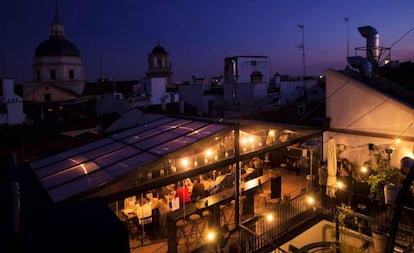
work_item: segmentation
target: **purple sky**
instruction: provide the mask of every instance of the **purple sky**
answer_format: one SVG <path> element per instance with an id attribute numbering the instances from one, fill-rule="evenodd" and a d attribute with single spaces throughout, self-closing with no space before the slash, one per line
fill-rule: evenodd
<path id="1" fill-rule="evenodd" d="M 360 26 L 371 25 L 380 33 L 380 46 L 389 47 L 414 26 L 413 12 L 414 8 L 414 0 L 387 1 L 383 0 L 348 1 L 268 0 L 253 1 L 249 0 L 143 0 L 62 0 L 58 3 L 59 15 L 65 27 L 66 38 L 77 46 L 81 54 L 87 80 L 93 81 L 100 77 L 101 69 L 105 77 L 117 80 L 127 80 L 143 77 L 147 69 L 147 56 L 160 40 L 160 44 L 169 52 L 172 61 L 173 81 L 190 80 L 193 75 L 201 77 L 210 77 L 222 74 L 225 56 L 248 55 L 269 56 L 271 63 L 271 74 L 278 72 L 282 74 L 302 75 L 302 56 L 298 46 L 302 40 L 302 33 L 296 24 L 303 24 L 305 37 L 306 75 L 324 75 L 325 68 L 342 69 L 346 66 L 347 36 L 347 24 L 343 19 L 348 16 L 350 54 L 354 56 L 354 47 L 365 46 L 365 40 L 356 29 Z M 50 25 L 54 17 L 55 0 L 0 0 L 0 25 L 1 77 L 5 71 L 7 77 L 13 78 L 18 82 L 30 80 L 34 51 L 41 42 L 47 39 L 50 33 Z M 392 59 L 404 62 L 414 57 L 414 30 L 392 47 Z"/>

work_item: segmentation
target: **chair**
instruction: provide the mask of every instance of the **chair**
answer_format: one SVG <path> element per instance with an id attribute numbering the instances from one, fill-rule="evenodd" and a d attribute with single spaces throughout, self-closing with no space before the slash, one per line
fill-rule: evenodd
<path id="1" fill-rule="evenodd" d="M 232 224 L 233 225 L 235 224 L 234 220 L 235 212 L 237 211 L 239 211 L 235 209 L 235 205 L 236 201 L 234 200 L 232 200 L 231 203 L 232 207 L 232 211 L 230 215 L 229 220 L 228 220 L 230 224 L 228 225 Z"/>
<path id="2" fill-rule="evenodd" d="M 126 223 L 131 239 L 138 240 L 139 238 L 139 230 L 135 219 L 130 219 L 126 220 Z"/>
<path id="3" fill-rule="evenodd" d="M 220 211 L 220 225 L 224 225 L 228 224 L 228 221 L 225 213 L 226 205 L 222 204 L 224 205 L 220 205 L 219 207 Z"/>
<path id="4" fill-rule="evenodd" d="M 189 216 L 189 218 L 191 226 L 190 233 L 189 237 L 191 238 L 195 236 L 196 240 L 201 236 L 201 232 L 199 228 L 198 223 L 200 220 L 201 216 L 199 214 L 195 213 Z"/>
<path id="5" fill-rule="evenodd" d="M 181 245 L 185 245 L 188 252 L 189 246 L 189 242 L 186 231 L 185 230 L 186 225 L 189 224 L 183 219 L 181 219 L 176 222 L 177 232 L 177 246 Z M 180 243 L 181 240 L 184 240 L 184 243 Z"/>
<path id="6" fill-rule="evenodd" d="M 138 219 L 138 225 L 137 225 L 141 235 L 141 240 L 143 246 L 144 244 L 145 239 L 150 238 L 152 235 L 153 237 L 152 224 L 152 217 L 150 216 L 151 217 L 139 218 Z"/>
<path id="7" fill-rule="evenodd" d="M 208 227 L 208 221 L 210 213 L 210 211 L 208 210 L 204 210 L 201 215 L 203 220 L 202 223 L 202 228 L 201 233 L 205 233 L 206 227 Z"/>
<path id="8" fill-rule="evenodd" d="M 268 203 L 269 203 L 271 191 L 269 190 L 263 190 L 263 192 L 259 194 L 259 203 L 258 207 L 267 207 Z"/>
<path id="9" fill-rule="evenodd" d="M 142 237 L 142 245 L 144 245 L 144 240 L 149 237 L 147 236 L 151 236 L 153 235 L 152 226 L 152 220 L 153 222 L 152 213 L 152 209 L 150 205 L 149 204 L 145 204 L 142 206 L 138 206 L 136 209 L 136 215 L 138 219 L 138 226 L 141 231 Z"/>

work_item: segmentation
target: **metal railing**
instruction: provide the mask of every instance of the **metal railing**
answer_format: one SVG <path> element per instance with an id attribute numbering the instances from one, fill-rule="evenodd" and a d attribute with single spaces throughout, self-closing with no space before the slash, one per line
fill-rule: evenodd
<path id="1" fill-rule="evenodd" d="M 327 208 L 322 207 L 320 199 L 321 195 L 314 191 L 312 192 L 303 192 L 294 198 L 290 199 L 272 207 L 271 211 L 262 213 L 240 223 L 240 240 L 242 252 L 267 252 L 271 251 L 276 253 L 285 252 L 280 246 L 286 241 L 279 240 L 284 237 L 289 238 L 292 231 L 301 229 L 305 230 L 312 219 L 323 218 L 335 222 L 335 214 L 340 211 L 342 207 L 337 206 L 335 200 L 331 200 L 331 207 Z M 369 216 L 359 213 L 357 209 L 352 210 L 352 217 L 347 218 L 345 222 L 347 228 L 355 231 L 364 236 L 367 245 L 372 245 L 373 242 L 371 237 L 373 231 L 378 231 L 389 234 L 391 228 L 390 224 L 393 208 L 385 206 L 381 208 L 373 204 L 370 208 Z M 414 252 L 414 209 L 406 207 L 403 210 L 396 235 L 395 252 Z M 311 195 L 315 201 L 311 204 L 308 202 Z M 366 203 L 371 200 L 367 196 Z"/>
<path id="2" fill-rule="evenodd" d="M 390 233 L 391 226 L 389 217 L 393 210 L 376 210 L 370 214 L 370 217 L 352 210 L 349 214 L 349 208 L 347 211 L 347 207 L 341 206 L 343 207 L 337 207 L 337 212 L 335 217 L 337 234 L 338 234 L 339 226 L 342 226 L 355 231 L 361 235 L 365 235 L 367 237 L 360 237 L 365 238 L 366 246 L 373 240 L 369 239 L 374 232 L 383 234 L 387 237 Z M 394 248 L 394 252 L 413 252 L 414 236 L 414 210 L 410 208 L 404 208 L 403 211 L 401 221 L 396 232 L 396 238 Z M 338 217 L 341 212 L 344 213 L 348 213 L 343 221 L 338 221 Z M 339 245 L 339 234 L 336 239 Z"/>
<path id="3" fill-rule="evenodd" d="M 304 192 L 294 198 L 274 206 L 271 211 L 255 216 L 245 221 L 240 224 L 240 232 L 242 252 L 254 252 L 269 251 L 269 249 L 277 249 L 279 245 L 273 242 L 294 229 L 299 227 L 305 223 L 319 215 L 316 208 L 315 203 L 311 204 L 309 202 L 309 197 L 314 194 L 308 192 Z M 283 250 L 279 248 L 279 252 L 283 252 Z"/>

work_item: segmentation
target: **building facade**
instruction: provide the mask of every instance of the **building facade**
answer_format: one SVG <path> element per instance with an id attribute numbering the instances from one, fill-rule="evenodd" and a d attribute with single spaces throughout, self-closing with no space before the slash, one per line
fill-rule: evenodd
<path id="1" fill-rule="evenodd" d="M 34 55 L 34 63 L 32 66 L 32 82 L 23 84 L 23 93 L 24 99 L 33 102 L 50 102 L 70 100 L 81 96 L 85 85 L 85 79 L 84 70 L 80 54 L 78 49 L 73 43 L 66 39 L 64 31 L 64 26 L 60 19 L 56 8 L 54 20 L 51 25 L 51 33 L 48 39 L 39 44 L 36 48 Z"/>

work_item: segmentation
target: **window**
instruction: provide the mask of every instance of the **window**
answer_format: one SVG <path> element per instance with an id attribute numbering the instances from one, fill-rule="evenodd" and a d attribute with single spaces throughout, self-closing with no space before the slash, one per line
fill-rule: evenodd
<path id="1" fill-rule="evenodd" d="M 51 80 L 55 80 L 56 78 L 56 70 L 50 70 L 50 78 Z"/>
<path id="2" fill-rule="evenodd" d="M 39 81 L 40 81 L 40 71 L 38 70 L 36 70 L 36 80 Z"/>
<path id="3" fill-rule="evenodd" d="M 256 66 L 257 65 L 257 61 L 251 61 L 251 66 Z"/>
<path id="4" fill-rule="evenodd" d="M 74 79 L 74 70 L 72 69 L 70 70 L 69 71 L 69 79 Z"/>
<path id="5" fill-rule="evenodd" d="M 46 102 L 50 102 L 51 100 L 51 94 L 47 93 L 45 93 L 44 96 L 44 101 Z"/>

